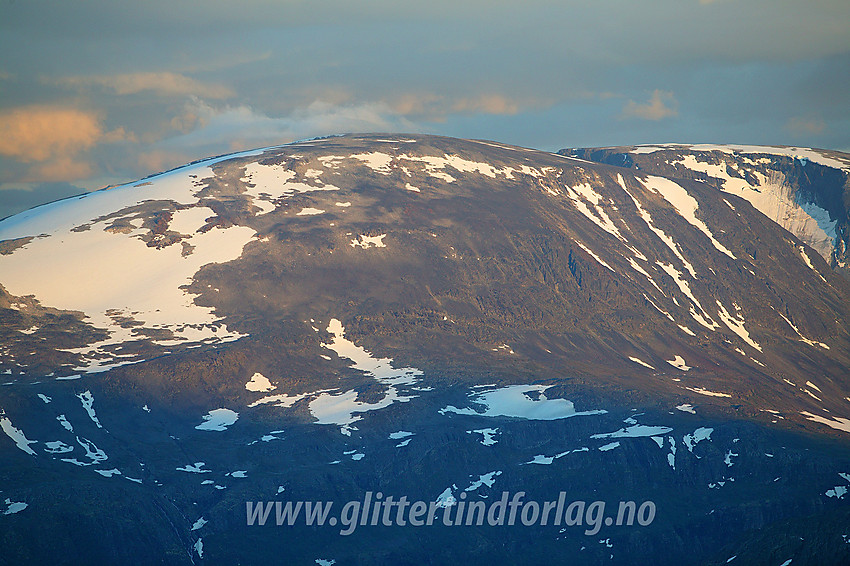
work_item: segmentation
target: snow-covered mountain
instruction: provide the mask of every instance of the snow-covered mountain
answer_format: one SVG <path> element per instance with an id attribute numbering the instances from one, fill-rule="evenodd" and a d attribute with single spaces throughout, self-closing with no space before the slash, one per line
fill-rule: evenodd
<path id="1" fill-rule="evenodd" d="M 468 537 L 473 536 L 481 563 L 506 560 L 521 549 L 532 563 L 565 552 L 580 563 L 651 561 L 721 563 L 736 553 L 756 559 L 775 546 L 783 557 L 850 557 L 850 546 L 840 538 L 850 466 L 850 300 L 850 283 L 845 276 L 850 155 L 793 148 L 670 146 L 565 150 L 559 155 L 489 142 L 424 136 L 352 135 L 300 142 L 202 161 L 130 184 L 52 203 L 0 221 L 0 452 L 0 501 L 8 496 L 8 516 L 0 516 L 8 563 L 48 560 L 106 562 L 233 563 L 290 556 L 293 562 L 384 563 L 469 560 Z M 613 528 L 599 535 L 574 528 L 364 528 L 348 538 L 329 528 L 246 526 L 246 500 L 355 500 L 370 490 L 455 505 L 461 495 L 483 501 L 519 489 L 546 498 L 566 481 L 579 499 L 655 500 L 659 513 L 650 526 Z M 804 516 L 817 517 L 818 543 L 787 546 L 781 533 Z M 56 540 L 33 540 L 36 526 L 50 526 Z M 139 516 L 142 527 L 129 527 L 128 515 Z"/>
<path id="2" fill-rule="evenodd" d="M 849 241 L 847 196 L 850 192 L 850 157 L 843 153 L 808 148 L 702 144 L 698 145 L 662 144 L 611 148 L 564 150 L 559 153 L 641 170 L 674 178 L 696 179 L 712 185 L 724 192 L 736 195 L 750 202 L 755 208 L 793 234 L 820 254 L 830 264 L 843 270 L 848 268 L 848 245 Z"/>

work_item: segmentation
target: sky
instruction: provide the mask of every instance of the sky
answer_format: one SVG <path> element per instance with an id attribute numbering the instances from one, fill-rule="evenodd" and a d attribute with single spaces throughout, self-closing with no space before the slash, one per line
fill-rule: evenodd
<path id="1" fill-rule="evenodd" d="M 850 3 L 846 0 L 430 0 L 426 3 L 395 0 L 147 0 L 138 3 L 109 0 L 0 0 L 0 218 L 55 199 L 135 180 L 204 157 L 324 135 L 352 132 L 426 133 L 496 141 L 544 150 L 665 142 L 791 145 L 850 151 Z"/>

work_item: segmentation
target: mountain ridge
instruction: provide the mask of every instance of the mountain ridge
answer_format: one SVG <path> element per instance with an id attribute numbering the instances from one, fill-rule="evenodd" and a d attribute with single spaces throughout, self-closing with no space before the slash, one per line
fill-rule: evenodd
<path id="1" fill-rule="evenodd" d="M 665 361 L 676 359 L 673 353 L 653 352 L 637 348 L 634 340 L 641 335 L 640 326 L 659 323 L 659 319 L 671 326 L 674 342 L 687 348 L 685 359 L 702 360 L 697 366 L 707 363 L 709 359 L 693 348 L 701 339 L 719 331 L 731 345 L 732 357 L 741 359 L 723 362 L 733 368 L 745 363 L 746 371 L 759 373 L 765 362 L 759 340 L 791 339 L 823 352 L 829 358 L 836 350 L 827 343 L 831 338 L 842 337 L 841 355 L 846 355 L 847 332 L 835 325 L 814 326 L 800 306 L 789 311 L 789 303 L 798 301 L 789 288 L 769 305 L 773 312 L 762 310 L 759 316 L 773 319 L 764 325 L 772 338 L 752 338 L 741 310 L 746 303 L 761 302 L 745 296 L 721 298 L 717 293 L 731 291 L 731 285 L 714 279 L 712 273 L 723 271 L 732 278 L 729 266 L 738 263 L 738 285 L 771 285 L 766 278 L 756 276 L 758 245 L 746 241 L 756 241 L 768 232 L 765 224 L 754 230 L 756 219 L 747 218 L 747 224 L 737 221 L 740 214 L 736 208 L 746 204 L 712 200 L 701 184 L 682 186 L 659 177 L 648 177 L 642 172 L 627 182 L 621 169 L 611 170 L 574 162 L 563 162 L 544 153 L 526 150 L 495 148 L 500 164 L 470 159 L 484 142 L 453 142 L 439 137 L 436 145 L 448 143 L 466 144 L 466 157 L 447 153 L 442 158 L 430 147 L 419 156 L 404 151 L 417 144 L 406 137 L 399 137 L 398 149 L 387 152 L 350 153 L 355 158 L 334 156 L 332 149 L 342 149 L 339 144 L 364 145 L 356 136 L 323 139 L 214 158 L 105 192 L 100 199 L 112 203 L 118 201 L 121 207 L 117 213 L 107 212 L 108 205 L 100 205 L 102 214 L 87 211 L 78 219 L 62 224 L 53 219 L 49 209 L 41 209 L 32 218 L 17 218 L 0 227 L 0 236 L 37 237 L 49 224 L 54 233 L 68 233 L 68 240 L 63 241 L 70 261 L 66 269 L 78 269 L 65 277 L 85 277 L 83 271 L 92 270 L 108 281 L 98 293 L 87 289 L 68 299 L 78 311 L 86 312 L 89 317 L 98 312 L 94 329 L 111 328 L 111 338 L 88 350 L 78 350 L 83 356 L 98 361 L 73 368 L 75 372 L 96 370 L 124 363 L 121 359 L 133 359 L 131 353 L 116 355 L 109 350 L 132 341 L 164 353 L 182 345 L 221 344 L 248 335 L 243 331 L 231 330 L 216 313 L 227 311 L 227 301 L 235 302 L 231 314 L 245 318 L 244 305 L 212 277 L 204 284 L 204 274 L 218 271 L 220 277 L 231 277 L 221 265 L 286 263 L 277 250 L 265 244 L 272 237 L 290 253 L 300 254 L 307 271 L 301 276 L 296 265 L 281 270 L 298 283 L 284 283 L 289 294 L 284 304 L 303 306 L 315 301 L 312 292 L 317 284 L 325 295 L 339 297 L 358 287 L 365 294 L 364 281 L 376 279 L 357 264 L 377 258 L 394 263 L 430 279 L 424 262 L 438 261 L 438 271 L 449 272 L 456 282 L 448 289 L 443 276 L 425 286 L 433 291 L 427 297 L 421 294 L 420 285 L 410 281 L 390 285 L 401 293 L 409 292 L 419 305 L 434 313 L 453 314 L 439 305 L 451 304 L 459 289 L 469 289 L 462 305 L 479 304 L 466 328 L 466 343 L 489 343 L 491 349 L 500 347 L 498 340 L 521 339 L 522 332 L 545 333 L 537 339 L 549 340 L 555 323 L 581 329 L 582 342 L 573 342 L 572 352 L 582 352 L 581 343 L 592 337 L 585 356 L 600 358 L 584 369 L 580 359 L 571 368 L 580 375 L 598 377 L 601 362 L 612 372 L 616 366 L 600 361 L 623 347 L 644 365 L 621 354 L 622 366 L 643 369 L 666 367 L 674 373 L 678 370 Z M 141 250 L 140 258 L 154 263 L 139 263 L 142 259 L 132 259 L 116 268 L 113 262 L 105 266 L 95 257 L 90 263 L 80 262 L 74 250 L 92 245 L 92 237 L 99 241 L 118 241 L 129 257 Z M 147 291 L 150 297 L 136 301 L 135 312 L 146 312 L 147 322 L 125 309 L 120 314 L 101 296 L 117 288 L 116 305 L 129 299 L 124 289 L 136 286 L 140 294 L 145 290 L 135 282 L 140 269 L 159 274 L 158 292 Z M 347 167 L 371 176 L 372 190 L 364 206 L 344 200 L 364 193 L 331 184 L 324 177 L 345 177 L 337 170 L 342 162 L 353 163 Z M 785 269 L 797 263 L 800 280 L 805 272 L 818 278 L 811 289 L 828 280 L 814 266 L 804 247 L 794 244 L 793 253 L 788 247 L 792 241 L 786 239 L 783 245 L 787 250 L 779 260 Z M 466 221 L 479 227 L 502 224 L 510 230 L 497 243 L 477 236 L 450 241 L 456 237 L 450 232 Z M 840 308 L 841 296 L 847 292 L 846 285 L 833 280 L 825 289 L 819 289 L 804 300 L 808 307 L 820 304 L 822 309 Z M 271 175 L 269 182 L 283 182 L 277 205 L 258 191 L 248 171 L 253 167 L 261 175 Z M 736 247 L 728 237 L 713 232 L 698 215 L 710 214 L 739 231 L 735 238 L 748 234 Z M 379 188 L 384 177 L 393 184 L 395 171 L 403 176 L 407 186 L 416 189 L 409 181 L 433 183 L 428 196 L 412 189 Z M 532 289 L 535 297 L 529 305 L 540 304 L 530 310 L 508 294 L 499 294 L 498 287 L 512 288 L 516 284 Z M 60 283 L 42 284 L 41 294 L 61 305 L 68 285 Z M 263 316 L 280 308 L 270 304 L 263 305 L 265 293 L 240 293 L 239 300 L 248 297 Z M 39 273 L 31 261 L 19 288 L 47 278 L 45 272 Z M 514 185 L 520 188 L 494 190 L 491 186 L 477 188 L 475 183 L 498 178 L 507 186 Z M 315 252 L 307 251 L 297 239 L 307 233 L 319 247 Z M 293 150 L 304 153 L 317 152 L 306 164 L 284 154 Z M 350 230 L 360 230 L 359 237 L 329 226 L 348 219 Z M 36 261 L 41 265 L 56 264 L 51 248 Z M 182 188 L 176 193 L 178 175 L 190 180 L 191 191 Z M 543 304 L 568 309 L 553 319 Z M 398 246 L 405 250 L 427 250 L 424 256 L 389 251 Z M 690 391 L 712 391 L 707 382 L 692 385 Z M 316 277 L 312 264 L 321 271 L 335 273 L 332 278 Z M 514 166 L 505 165 L 505 159 L 516 153 L 522 154 Z M 569 313 L 580 313 L 579 318 L 595 318 L 595 324 L 582 323 Z M 386 210 L 378 220 L 373 209 L 375 201 Z M 511 256 L 523 258 L 520 263 L 508 265 L 502 259 Z M 712 260 L 697 270 L 693 253 L 698 250 L 698 261 Z M 503 332 L 506 328 L 517 326 L 524 329 L 519 335 Z M 490 323 L 481 318 L 480 305 L 494 311 L 486 316 Z M 238 165 L 261 156 L 263 165 Z M 447 338 L 444 327 L 434 336 L 437 343 Z M 637 312 L 629 305 L 636 300 L 643 302 L 643 309 Z M 686 246 L 675 239 L 685 232 L 690 240 Z M 530 156 L 546 162 L 535 167 L 529 166 Z M 36 242 L 22 245 L 25 251 L 36 243 L 46 243 L 49 238 L 39 238 Z M 535 362 L 546 356 L 539 348 L 531 357 Z M 567 223 L 551 214 L 552 209 L 567 216 Z M 775 260 L 766 268 L 769 273 L 780 269 Z M 415 164 L 422 168 L 417 180 L 411 171 Z M 71 204 L 79 205 L 94 197 L 86 195 Z M 584 298 L 566 297 L 561 290 L 573 288 L 570 294 Z M 491 337 L 476 336 L 489 326 Z M 249 286 L 265 279 L 251 275 Z M 14 224 L 30 226 L 16 234 Z M 788 372 L 786 361 L 780 363 L 780 373 Z M 338 262 L 331 257 L 335 251 L 344 255 Z M 831 375 L 840 376 L 845 361 Z M 322 254 L 321 263 L 313 259 L 312 253 Z M 444 286 L 441 294 L 434 294 L 433 288 Z M 615 331 L 615 327 L 632 329 L 626 333 Z M 462 220 L 452 206 L 464 211 Z M 503 210 L 512 210 L 513 219 L 504 214 Z M 334 277 L 347 279 L 343 287 Z M 297 280 L 302 277 L 312 280 L 312 284 Z M 79 245 L 66 243 L 75 239 L 81 241 Z M 686 258 L 684 247 L 692 247 Z M 210 171 L 214 176 L 199 179 Z M 424 320 L 414 322 L 422 329 Z M 388 146 L 390 141 L 382 141 L 379 146 Z M 214 168 L 231 168 L 217 173 Z M 385 136 L 374 136 L 379 139 L 394 140 Z M 448 240 L 442 243 L 436 232 Z M 175 266 L 181 266 L 182 273 L 176 273 Z M 92 226 L 103 226 L 102 230 L 93 230 Z M 231 289 L 240 287 L 232 280 Z M 708 285 L 701 294 L 697 288 Z M 306 295 L 299 289 L 312 289 Z M 15 252 L 5 256 L 14 260 Z M 300 303 L 291 302 L 301 295 Z M 323 261 L 330 267 L 318 267 Z M 478 329 L 472 332 L 473 320 Z M 266 288 L 273 284 L 266 279 Z M 463 178 L 459 183 L 453 175 Z M 139 197 L 138 190 L 147 191 Z"/>
<path id="2" fill-rule="evenodd" d="M 558 152 L 565 155 L 582 155 L 596 162 L 604 162 L 681 178 L 705 181 L 730 194 L 736 194 L 749 201 L 761 212 L 799 237 L 816 250 L 834 267 L 840 267 L 842 273 L 847 273 L 847 217 L 850 204 L 850 160 L 847 155 L 837 151 L 787 146 L 766 146 L 706 144 L 658 144 L 653 145 L 600 148 L 565 149 Z M 805 168 L 808 162 L 814 163 L 816 171 L 812 179 Z"/>
<path id="3" fill-rule="evenodd" d="M 3 496 L 19 502 L 2 532 L 12 562 L 47 560 L 70 548 L 66 561 L 132 562 L 132 555 L 177 563 L 335 559 L 340 563 L 453 562 L 466 557 L 464 536 L 475 536 L 482 564 L 528 552 L 539 563 L 565 552 L 581 563 L 646 561 L 722 563 L 735 554 L 751 561 L 806 556 L 839 563 L 845 558 L 843 490 L 850 467 L 850 335 L 842 323 L 850 314 L 850 283 L 810 246 L 741 196 L 723 191 L 704 173 L 666 177 L 635 156 L 636 169 L 488 142 L 418 135 L 360 134 L 312 140 L 213 158 L 115 188 L 69 199 L 0 221 L 0 408 Z M 365 490 L 432 498 L 498 498 L 503 490 L 556 495 L 566 483 L 576 499 L 654 500 L 660 505 L 658 522 L 643 529 L 607 530 L 601 544 L 580 532 L 537 530 L 364 531 L 349 539 L 325 528 L 259 529 L 244 525 L 246 500 L 360 499 Z M 56 541 L 31 542 L 27 535 L 40 523 L 55 526 Z M 807 541 L 787 549 L 787 524 L 815 517 L 797 530 Z M 135 532 L 122 517 L 142 516 L 145 532 Z M 74 526 L 65 518 L 80 506 L 88 509 Z M 622 161 L 623 152 L 602 152 L 596 158 Z M 90 540 L 95 528 L 106 529 L 103 541 Z M 776 167 L 810 167 L 778 159 Z"/>

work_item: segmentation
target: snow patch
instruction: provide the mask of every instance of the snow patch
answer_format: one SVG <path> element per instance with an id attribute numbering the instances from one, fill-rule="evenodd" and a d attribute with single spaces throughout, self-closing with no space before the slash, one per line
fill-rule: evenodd
<path id="1" fill-rule="evenodd" d="M 700 427 L 694 431 L 694 433 L 683 436 L 683 442 L 690 452 L 692 453 L 695 446 L 700 442 L 704 440 L 710 440 L 710 436 L 714 429 L 712 428 Z"/>
<path id="2" fill-rule="evenodd" d="M 74 432 L 73 427 L 69 421 L 67 419 L 64 414 L 61 414 L 56 417 L 57 421 L 59 421 L 63 428 L 64 428 L 70 432 Z"/>
<path id="3" fill-rule="evenodd" d="M 544 455 L 537 455 L 531 460 L 525 463 L 528 464 L 532 464 L 549 465 L 553 463 L 555 457 L 548 457 Z"/>
<path id="4" fill-rule="evenodd" d="M 786 317 L 780 313 L 778 313 L 792 328 L 796 332 L 800 339 L 800 341 L 810 345 L 816 345 L 827 350 L 831 348 L 827 345 L 821 342 L 811 340 L 803 336 L 797 327 Z"/>
<path id="5" fill-rule="evenodd" d="M 470 395 L 470 400 L 478 408 L 459 408 L 452 406 L 448 406 L 440 410 L 441 414 L 451 413 L 490 417 L 510 417 L 534 420 L 554 420 L 584 415 L 605 414 L 605 410 L 576 411 L 573 403 L 565 399 L 548 399 L 544 392 L 552 386 L 540 385 L 512 385 L 506 387 L 474 393 Z"/>
<path id="6" fill-rule="evenodd" d="M 68 445 L 61 441 L 50 441 L 45 443 L 46 448 L 45 451 L 46 453 L 55 454 L 59 454 L 71 452 L 75 449 L 73 446 Z"/>
<path id="7" fill-rule="evenodd" d="M 5 498 L 5 504 L 7 505 L 7 509 L 3 513 L 3 515 L 10 515 L 18 513 L 26 509 L 29 505 L 24 502 L 12 502 L 10 498 Z"/>
<path id="8" fill-rule="evenodd" d="M 599 227 L 619 240 L 625 242 L 627 241 L 609 217 L 601 205 L 602 201 L 602 196 L 594 190 L 592 186 L 588 183 L 583 183 L 574 187 L 564 186 L 564 187 L 577 210 Z M 587 205 L 588 201 L 593 207 L 592 211 Z"/>
<path id="9" fill-rule="evenodd" d="M 720 392 L 711 391 L 701 387 L 685 387 L 685 389 L 689 390 L 696 393 L 707 396 L 720 397 L 724 397 L 731 398 L 732 395 Z"/>
<path id="10" fill-rule="evenodd" d="M 721 190 L 738 196 L 748 201 L 757 209 L 779 225 L 793 233 L 813 248 L 828 261 L 832 254 L 836 232 L 837 220 L 831 220 L 828 212 L 813 203 L 801 202 L 787 183 L 784 175 L 777 171 L 769 171 L 767 175 L 756 170 L 748 171 L 750 178 L 755 180 L 754 184 L 741 177 L 730 175 L 726 163 L 712 164 L 698 160 L 700 156 L 687 155 L 671 164 L 675 165 L 680 164 L 693 171 L 701 172 L 721 182 Z M 784 148 L 756 147 L 751 146 L 749 151 L 798 157 L 799 148 Z M 693 151 L 723 151 L 727 153 L 733 153 L 745 146 L 690 146 Z M 834 167 L 840 162 L 821 156 L 821 159 L 832 162 Z M 842 167 L 847 168 L 846 162 Z"/>
<path id="11" fill-rule="evenodd" d="M 696 273 L 692 264 L 685 259 L 681 252 L 677 243 L 663 231 L 655 226 L 653 219 L 649 212 L 645 210 L 640 202 L 628 189 L 622 176 L 618 173 L 618 182 L 623 189 L 629 196 L 632 200 L 641 219 L 645 222 L 647 226 L 676 256 L 686 268 L 693 278 L 696 278 Z"/>
<path id="12" fill-rule="evenodd" d="M 660 195 L 672 205 L 683 218 L 707 236 L 716 249 L 733 259 L 737 259 L 735 255 L 719 242 L 702 220 L 696 217 L 696 212 L 698 208 L 698 202 L 681 186 L 669 179 L 649 175 L 643 183 L 646 188 Z"/>
<path id="13" fill-rule="evenodd" d="M 246 390 L 254 392 L 266 392 L 274 390 L 275 386 L 263 375 L 258 372 L 253 374 L 250 380 L 245 385 Z"/>
<path id="14" fill-rule="evenodd" d="M 116 475 L 121 475 L 121 472 L 116 468 L 112 468 L 114 469 L 106 470 L 94 470 L 94 472 L 99 474 L 105 477 L 110 478 Z"/>
<path id="15" fill-rule="evenodd" d="M 482 434 L 482 439 L 480 443 L 485 446 L 490 446 L 495 444 L 498 442 L 495 437 L 499 430 L 498 428 L 485 428 L 479 429 L 465 431 L 469 434 Z"/>
<path id="16" fill-rule="evenodd" d="M 307 393 L 292 395 L 284 394 L 280 394 L 262 397 L 262 398 L 247 405 L 252 408 L 264 404 L 274 403 L 275 406 L 285 408 L 290 407 L 300 400 L 314 394 L 319 393 L 318 391 L 313 393 Z"/>
<path id="17" fill-rule="evenodd" d="M 374 403 L 361 402 L 357 400 L 358 394 L 357 390 L 350 390 L 339 394 L 329 393 L 322 393 L 309 403 L 309 410 L 316 419 L 316 424 L 334 424 L 346 427 L 351 424 L 362 419 L 362 415 L 354 414 L 378 410 L 391 406 L 394 402 L 407 402 L 412 398 L 400 395 L 396 388 L 390 387 L 383 399 Z"/>
<path id="18" fill-rule="evenodd" d="M 826 282 L 826 280 L 817 270 L 812 263 L 810 258 L 805 250 L 804 246 L 799 246 L 798 250 L 804 262 L 810 269 L 814 271 L 823 282 Z"/>
<path id="19" fill-rule="evenodd" d="M 641 365 L 650 369 L 655 370 L 656 368 L 636 357 L 629 356 L 629 360 Z"/>
<path id="20" fill-rule="evenodd" d="M 738 308 L 736 308 L 736 314 L 734 318 L 727 311 L 720 301 L 715 301 L 719 308 L 718 314 L 722 322 L 745 342 L 760 352 L 762 351 L 761 346 L 751 338 L 744 326 L 745 321 Z"/>
<path id="21" fill-rule="evenodd" d="M 454 497 L 453 492 L 451 487 L 447 487 L 441 494 L 437 496 L 436 501 L 436 508 L 448 508 L 457 504 L 457 499 Z"/>
<path id="22" fill-rule="evenodd" d="M 392 433 L 387 437 L 390 439 L 394 440 L 398 440 L 406 438 L 414 435 L 414 433 L 406 431 L 399 431 Z"/>
<path id="23" fill-rule="evenodd" d="M 79 398 L 84 408 L 91 420 L 95 423 L 98 428 L 103 428 L 97 416 L 93 407 L 93 403 L 94 399 L 92 393 L 88 390 L 75 396 Z"/>
<path id="24" fill-rule="evenodd" d="M 672 428 L 663 426 L 650 426 L 637 424 L 608 433 L 603 433 L 591 435 L 592 439 L 617 438 L 628 438 L 649 437 L 662 435 L 672 431 Z"/>
<path id="25" fill-rule="evenodd" d="M 242 334 L 231 332 L 219 323 L 213 308 L 195 305 L 194 296 L 181 288 L 191 283 L 194 275 L 203 265 L 230 261 L 240 256 L 243 247 L 254 237 L 254 230 L 244 226 L 212 229 L 201 234 L 182 225 L 189 213 L 181 211 L 178 220 L 180 229 L 193 233 L 182 241 L 193 247 L 192 253 L 184 256 L 182 246 L 150 247 L 134 233 L 125 234 L 105 230 L 114 218 L 91 223 L 88 230 L 70 231 L 74 226 L 87 224 L 98 217 L 98 213 L 107 214 L 122 209 L 95 205 L 113 203 L 116 199 L 108 195 L 116 191 L 119 196 L 126 192 L 120 188 L 86 194 L 85 204 L 92 204 L 91 210 L 77 208 L 73 202 L 61 201 L 62 207 L 49 207 L 56 212 L 46 215 L 62 227 L 43 230 L 51 236 L 36 239 L 14 253 L 0 257 L 2 283 L 10 293 L 33 295 L 45 306 L 84 312 L 88 323 L 108 331 L 109 337 L 100 342 L 67 351 L 82 355 L 86 361 L 77 368 L 89 373 L 140 361 L 135 354 L 116 354 L 110 346 L 143 338 L 139 332 L 144 328 L 172 331 L 175 338 L 149 339 L 152 343 L 164 346 L 212 341 L 218 343 L 238 339 Z M 121 326 L 121 317 L 129 317 L 142 325 L 133 327 Z M 165 200 L 179 199 L 181 191 L 176 188 Z M 77 220 L 70 227 L 63 213 Z M 158 282 L 155 286 L 147 283 L 152 278 Z M 79 285 L 78 281 L 89 281 L 87 285 Z"/>
<path id="26" fill-rule="evenodd" d="M 329 344 L 321 343 L 322 347 L 334 351 L 339 357 L 351 360 L 354 368 L 372 375 L 379 382 L 391 385 L 413 385 L 424 372 L 415 368 L 408 367 L 396 369 L 392 365 L 393 360 L 389 358 L 375 358 L 368 351 L 352 342 L 344 337 L 345 330 L 340 321 L 334 318 L 330 320 L 327 330 L 334 338 Z"/>
<path id="27" fill-rule="evenodd" d="M 225 431 L 228 427 L 232 425 L 237 421 L 239 413 L 227 408 L 212 409 L 207 415 L 202 416 L 204 422 L 196 426 L 195 429 L 205 431 Z"/>
<path id="28" fill-rule="evenodd" d="M 502 474 L 502 471 L 493 471 L 486 474 L 480 475 L 478 480 L 471 483 L 464 491 L 469 492 L 475 491 L 484 486 L 491 487 L 494 485 L 496 477 Z"/>
<path id="29" fill-rule="evenodd" d="M 211 473 L 211 470 L 203 469 L 206 463 L 202 462 L 197 462 L 192 465 L 187 465 L 181 468 L 176 468 L 177 471 L 182 471 L 192 473 Z"/>
<path id="30" fill-rule="evenodd" d="M 0 427 L 7 436 L 13 440 L 18 448 L 28 454 L 35 456 L 35 451 L 28 445 L 37 443 L 37 441 L 28 440 L 22 430 L 15 428 L 9 418 L 5 416 L 5 411 L 0 408 Z"/>
<path id="31" fill-rule="evenodd" d="M 685 360 L 681 356 L 677 355 L 671 360 L 666 360 L 667 363 L 681 371 L 687 372 L 693 367 L 687 366 Z"/>
<path id="32" fill-rule="evenodd" d="M 850 433 L 850 419 L 841 417 L 827 418 L 804 411 L 800 413 L 808 419 L 808 420 L 824 424 L 834 429 Z"/>
<path id="33" fill-rule="evenodd" d="M 581 242 L 576 240 L 574 240 L 576 244 L 595 259 L 599 263 L 611 271 L 615 273 L 617 272 L 596 254 Z"/>
<path id="34" fill-rule="evenodd" d="M 371 236 L 361 235 L 356 239 L 351 240 L 350 244 L 352 248 L 360 247 L 363 249 L 367 249 L 371 247 L 381 248 L 385 248 L 387 247 L 383 240 L 386 236 L 386 234 L 382 234 L 377 236 Z"/>

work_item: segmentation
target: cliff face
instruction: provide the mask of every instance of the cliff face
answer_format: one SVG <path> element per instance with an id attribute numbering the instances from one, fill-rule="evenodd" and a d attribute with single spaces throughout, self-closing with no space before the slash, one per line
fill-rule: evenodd
<path id="1" fill-rule="evenodd" d="M 691 145 L 665 144 L 660 146 L 632 146 L 628 147 L 565 149 L 558 153 L 679 179 L 699 180 L 749 201 L 760 212 L 792 233 L 819 253 L 830 265 L 846 275 L 848 267 L 848 213 L 850 206 L 850 158 L 839 152 L 805 148 L 731 145 Z"/>

